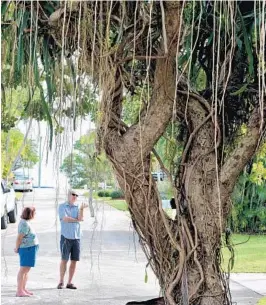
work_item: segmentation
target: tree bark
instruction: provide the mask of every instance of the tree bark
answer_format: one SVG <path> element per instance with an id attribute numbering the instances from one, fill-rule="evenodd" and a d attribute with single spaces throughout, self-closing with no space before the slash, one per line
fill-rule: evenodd
<path id="1" fill-rule="evenodd" d="M 106 71 L 107 75 L 102 98 L 103 117 L 101 122 L 100 131 L 103 146 L 107 156 L 112 163 L 119 184 L 125 195 L 134 227 L 138 234 L 142 247 L 151 267 L 158 279 L 163 293 L 165 304 L 174 305 L 226 305 L 231 303 L 228 293 L 228 285 L 221 271 L 220 264 L 221 237 L 229 210 L 226 204 L 238 176 L 248 160 L 254 154 L 259 135 L 259 127 L 256 123 L 255 114 L 251 117 L 248 134 L 240 141 L 239 146 L 228 159 L 222 169 L 217 160 L 217 151 L 220 141 L 219 122 L 215 122 L 211 107 L 204 107 L 201 101 L 191 94 L 184 105 L 182 98 L 184 92 L 176 97 L 176 75 L 174 67 L 179 29 L 180 4 L 176 2 L 167 2 L 165 13 L 166 23 L 167 47 L 168 53 L 165 59 L 161 57 L 156 60 L 156 66 L 152 96 L 148 107 L 142 114 L 138 123 L 128 128 L 120 120 L 122 106 L 123 90 L 119 66 L 115 64 Z M 177 216 L 175 220 L 170 219 L 163 210 L 161 201 L 156 184 L 151 175 L 151 152 L 156 142 L 165 130 L 171 119 L 174 106 L 183 110 L 185 105 L 186 119 L 190 135 L 182 157 L 176 200 L 177 206 Z M 237 163 L 236 156 L 241 153 L 247 156 Z M 139 304 L 156 304 L 162 299 L 149 302 Z M 157 55 L 163 55 L 164 45 Z"/>

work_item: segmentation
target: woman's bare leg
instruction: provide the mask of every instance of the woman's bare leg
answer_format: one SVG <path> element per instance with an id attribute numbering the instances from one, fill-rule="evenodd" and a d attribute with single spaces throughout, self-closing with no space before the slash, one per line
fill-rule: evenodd
<path id="1" fill-rule="evenodd" d="M 29 295 L 24 290 L 24 278 L 26 273 L 27 275 L 29 267 L 20 267 L 20 269 L 17 276 L 17 291 L 16 296 L 21 297 L 28 297 Z"/>
<path id="2" fill-rule="evenodd" d="M 28 271 L 25 273 L 23 281 L 23 290 L 27 293 L 25 294 L 33 295 L 33 293 L 29 291 L 25 288 L 27 283 L 28 278 L 28 274 L 31 268 L 29 267 L 28 266 Z"/>

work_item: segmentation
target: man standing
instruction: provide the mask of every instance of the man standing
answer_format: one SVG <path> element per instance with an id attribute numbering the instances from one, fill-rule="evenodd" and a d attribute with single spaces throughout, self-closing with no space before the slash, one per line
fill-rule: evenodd
<path id="1" fill-rule="evenodd" d="M 87 205 L 82 203 L 80 207 L 76 204 L 76 202 L 78 195 L 74 190 L 70 190 L 68 194 L 68 201 L 59 205 L 58 213 L 61 224 L 61 233 L 60 248 L 61 252 L 60 275 L 60 280 L 57 288 L 62 289 L 64 285 L 64 278 L 66 271 L 69 258 L 71 259 L 69 270 L 69 276 L 66 288 L 71 289 L 78 289 L 72 282 L 76 267 L 76 263 L 80 260 L 80 239 L 81 235 L 80 222 L 83 221 L 83 212 Z"/>

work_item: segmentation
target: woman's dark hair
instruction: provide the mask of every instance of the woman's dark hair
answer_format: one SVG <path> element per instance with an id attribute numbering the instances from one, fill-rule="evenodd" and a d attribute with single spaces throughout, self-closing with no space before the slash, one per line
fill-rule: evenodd
<path id="1" fill-rule="evenodd" d="M 21 219 L 29 220 L 33 218 L 35 213 L 35 207 L 25 207 L 23 210 L 21 217 Z"/>

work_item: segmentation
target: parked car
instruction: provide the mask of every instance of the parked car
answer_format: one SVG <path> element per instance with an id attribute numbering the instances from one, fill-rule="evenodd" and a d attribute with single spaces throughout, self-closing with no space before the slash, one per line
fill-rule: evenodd
<path id="1" fill-rule="evenodd" d="M 33 190 L 33 179 L 28 176 L 24 175 L 15 175 L 15 177 L 13 183 L 13 189 L 16 191 L 28 191 L 32 192 Z"/>
<path id="2" fill-rule="evenodd" d="M 162 181 L 167 178 L 166 172 L 165 174 L 162 170 L 161 172 L 152 172 L 152 176 L 155 181 L 158 181 L 158 177 L 160 181 Z"/>
<path id="3" fill-rule="evenodd" d="M 5 183 L 1 180 L 1 229 L 6 229 L 7 227 L 8 221 L 11 223 L 15 223 L 17 219 L 17 202 L 14 190 L 11 188 L 6 187 Z"/>

